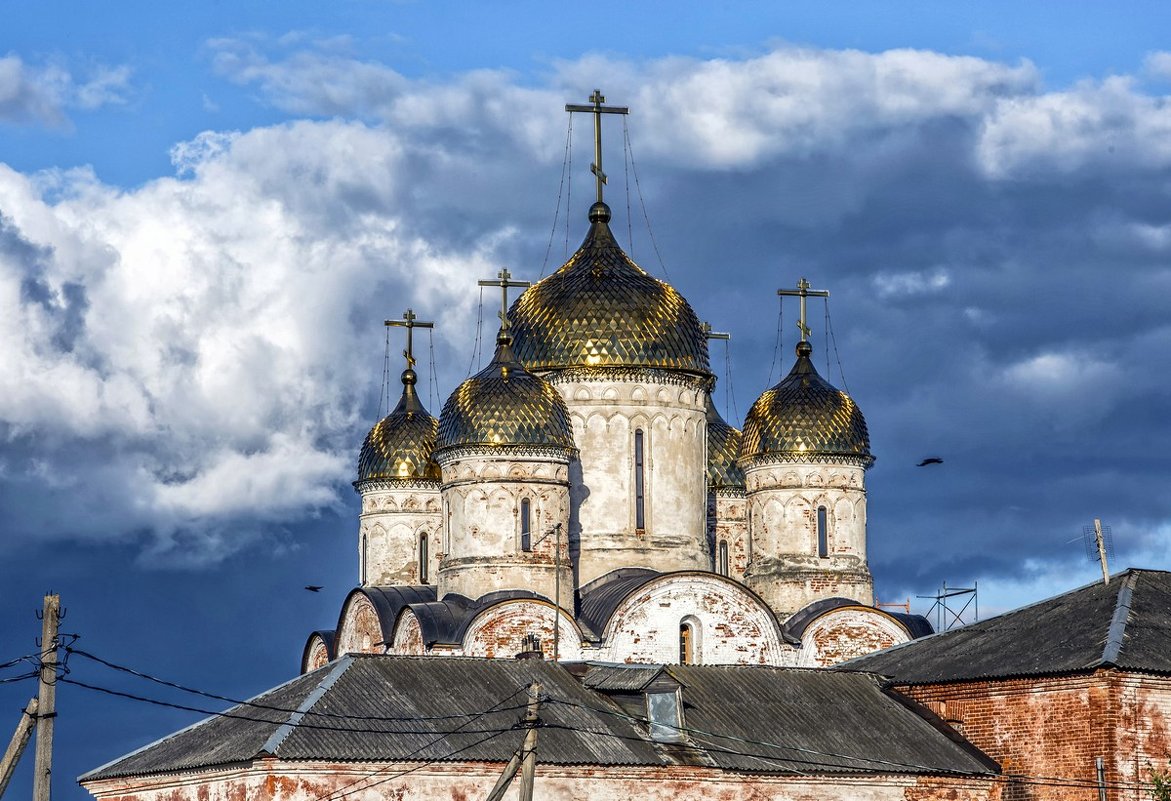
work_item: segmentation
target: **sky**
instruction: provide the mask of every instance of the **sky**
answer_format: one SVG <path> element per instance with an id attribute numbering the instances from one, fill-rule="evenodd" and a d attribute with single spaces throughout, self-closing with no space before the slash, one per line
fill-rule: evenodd
<path id="1" fill-rule="evenodd" d="M 385 341 L 382 320 L 411 307 L 437 327 L 420 341 L 420 388 L 432 413 L 476 364 L 481 294 L 475 283 L 504 267 L 530 281 L 555 269 L 584 237 L 591 194 L 589 121 L 563 113 L 596 88 L 631 111 L 625 126 L 607 118 L 604 164 L 615 233 L 636 261 L 680 290 L 701 317 L 733 338 L 712 348 L 720 410 L 737 426 L 753 400 L 791 366 L 797 309 L 785 306 L 778 343 L 778 289 L 804 277 L 831 294 L 829 348 L 824 305 L 810 302 L 816 365 L 865 412 L 877 461 L 867 475 L 870 559 L 878 596 L 925 613 L 940 586 L 978 586 L 982 616 L 1094 581 L 1081 532 L 1097 516 L 1112 530 L 1115 567 L 1171 568 L 1171 435 L 1171 319 L 1171 10 L 1162 4 L 958 2 L 640 3 L 287 2 L 86 4 L 8 0 L 0 51 L 0 664 L 35 651 L 42 594 L 59 591 L 77 648 L 119 664 L 229 697 L 248 697 L 295 675 L 308 632 L 331 627 L 356 574 L 357 496 L 350 487 L 361 440 L 380 414 Z M 54 793 L 61 799 L 87 798 L 73 777 L 196 720 L 200 715 L 69 684 L 59 686 Z M 68 679 L 147 698 L 217 710 L 223 704 L 176 692 L 72 654 Z M 0 669 L 0 737 L 5 740 L 34 689 L 23 662 Z M 28 793 L 31 750 L 9 792 Z"/>

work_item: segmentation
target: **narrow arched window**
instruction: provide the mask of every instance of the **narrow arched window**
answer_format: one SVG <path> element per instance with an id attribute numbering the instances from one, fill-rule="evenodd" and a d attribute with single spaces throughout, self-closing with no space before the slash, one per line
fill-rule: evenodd
<path id="1" fill-rule="evenodd" d="M 818 555 L 822 558 L 828 557 L 827 510 L 825 506 L 819 506 L 817 512 Z"/>
<path id="2" fill-rule="evenodd" d="M 361 536 L 360 551 L 360 584 L 364 586 L 367 584 L 368 539 L 367 535 L 364 531 Z"/>
<path id="3" fill-rule="evenodd" d="M 531 504 L 530 499 L 526 498 L 521 500 L 520 507 L 521 550 L 526 552 L 531 551 L 532 546 L 531 541 Z"/>
<path id="4" fill-rule="evenodd" d="M 727 577 L 730 573 L 728 544 L 726 540 L 721 540 L 718 547 L 718 573 Z"/>
<path id="5" fill-rule="evenodd" d="M 635 518 L 636 528 L 640 530 L 645 529 L 645 469 L 644 446 L 644 431 L 636 430 L 634 436 L 635 484 Z"/>
<path id="6" fill-rule="evenodd" d="M 694 663 L 694 631 L 692 625 L 688 623 L 681 623 L 679 631 L 679 658 L 680 664 L 686 665 Z"/>
<path id="7" fill-rule="evenodd" d="M 418 555 L 418 572 L 421 585 L 429 583 L 428 566 L 429 552 L 426 532 L 419 536 Z"/>

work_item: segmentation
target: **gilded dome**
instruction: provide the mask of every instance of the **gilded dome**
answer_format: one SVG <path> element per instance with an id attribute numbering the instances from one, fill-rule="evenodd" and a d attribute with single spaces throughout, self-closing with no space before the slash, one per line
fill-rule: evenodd
<path id="1" fill-rule="evenodd" d="M 805 461 L 828 457 L 860 461 L 866 467 L 873 463 L 865 420 L 858 407 L 848 395 L 832 386 L 817 373 L 810 358 L 812 347 L 804 341 L 797 345 L 797 361 L 787 377 L 760 396 L 749 411 L 744 426 L 740 454 L 740 462 L 759 457 L 778 456 Z"/>
<path id="2" fill-rule="evenodd" d="M 441 413 L 438 430 L 438 447 L 531 445 L 573 448 L 574 444 L 567 408 L 561 396 L 551 384 L 527 371 L 513 354 L 510 335 L 503 329 L 498 338 L 498 346 L 492 362 L 480 372 L 463 382 L 448 399 Z"/>
<path id="3" fill-rule="evenodd" d="M 391 413 L 376 424 L 366 437 L 361 449 L 358 462 L 358 483 L 373 479 L 415 479 L 440 480 L 439 467 L 432 458 L 436 445 L 438 421 L 427 412 L 415 392 L 416 373 L 408 368 L 402 375 L 404 387 L 400 401 Z"/>
<path id="4" fill-rule="evenodd" d="M 742 470 L 737 462 L 742 436 L 741 431 L 728 424 L 719 413 L 709 395 L 707 407 L 707 438 L 708 450 L 707 479 L 709 487 L 718 488 L 745 488 L 745 478 Z"/>
<path id="5" fill-rule="evenodd" d="M 707 343 L 699 321 L 689 304 L 673 287 L 649 275 L 621 250 L 608 226 L 611 210 L 603 203 L 596 203 L 590 210 L 591 227 L 581 247 L 559 270 L 532 286 L 520 296 L 509 311 L 517 358 L 531 370 L 538 371 L 582 367 L 644 367 L 686 371 L 703 375 L 710 373 Z"/>

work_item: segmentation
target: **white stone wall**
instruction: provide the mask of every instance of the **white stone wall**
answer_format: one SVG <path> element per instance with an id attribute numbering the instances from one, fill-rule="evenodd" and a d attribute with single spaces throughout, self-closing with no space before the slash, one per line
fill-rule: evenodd
<path id="1" fill-rule="evenodd" d="M 798 654 L 797 667 L 829 667 L 880 650 L 910 641 L 911 637 L 903 625 L 879 609 L 860 607 L 842 607 L 819 616 L 806 627 L 801 636 L 802 645 Z"/>
<path id="2" fill-rule="evenodd" d="M 344 606 L 336 636 L 335 648 L 338 657 L 349 653 L 385 653 L 386 649 L 378 614 L 371 601 L 363 593 L 355 592 L 349 598 Z"/>
<path id="3" fill-rule="evenodd" d="M 778 624 L 767 607 L 737 583 L 711 574 L 687 573 L 660 577 L 642 587 L 616 609 L 607 626 L 599 659 L 604 661 L 678 664 L 680 660 L 680 626 L 685 623 L 692 625 L 694 663 L 700 664 L 749 664 L 792 665 L 796 659 L 795 649 L 783 642 Z"/>
<path id="4" fill-rule="evenodd" d="M 359 523 L 358 550 L 359 586 L 416 585 L 435 582 L 439 559 L 441 510 L 439 482 L 423 481 L 404 482 L 371 480 L 360 485 L 362 502 Z M 427 540 L 427 568 L 424 575 L 420 568 L 420 541 L 423 537 Z"/>
<path id="5" fill-rule="evenodd" d="M 546 659 L 552 659 L 554 652 L 553 620 L 559 620 L 557 654 L 560 661 L 578 661 L 584 658 L 581 633 L 566 609 L 558 610 L 551 604 L 521 599 L 495 605 L 484 611 L 469 624 L 463 639 L 462 655 L 481 657 L 511 658 L 524 649 L 525 635 L 537 635 Z"/>
<path id="6" fill-rule="evenodd" d="M 706 533 L 706 392 L 697 382 L 635 371 L 629 374 L 599 370 L 598 374 L 554 373 L 545 377 L 561 392 L 569 410 L 580 458 L 573 477 L 573 536 L 579 544 L 578 579 L 582 585 L 619 567 L 643 567 L 661 571 L 709 568 L 710 564 Z M 637 528 L 635 506 L 635 431 L 644 432 L 645 527 Z"/>
<path id="7" fill-rule="evenodd" d="M 560 604 L 572 608 L 574 589 L 568 542 L 570 497 L 568 455 L 541 451 L 505 453 L 491 449 L 466 449 L 440 455 L 444 520 L 437 588 L 440 598 L 452 592 L 476 599 L 490 592 L 506 589 L 528 589 L 553 600 L 557 588 L 556 567 L 558 545 L 560 552 Z M 522 501 L 529 501 L 531 551 L 522 550 Z M 562 526 L 560 535 L 550 532 L 558 523 Z"/>
<path id="8" fill-rule="evenodd" d="M 712 568 L 716 573 L 721 573 L 721 544 L 727 546 L 728 577 L 743 582 L 749 558 L 748 541 L 747 506 L 746 496 L 743 491 L 723 489 L 709 493 L 709 528 L 712 546 Z"/>
<path id="9" fill-rule="evenodd" d="M 866 559 L 866 498 L 863 466 L 846 464 L 796 464 L 775 462 L 745 466 L 748 511 L 749 557 L 745 580 L 784 619 L 816 600 L 832 597 L 846 597 L 866 605 L 873 605 L 872 581 Z M 826 507 L 828 551 L 826 557 L 819 556 L 817 525 L 818 507 Z"/>
<path id="10" fill-rule="evenodd" d="M 437 762 L 369 762 L 357 763 L 293 762 L 259 759 L 249 765 L 186 771 L 156 776 L 138 776 L 87 782 L 83 785 L 95 798 L 110 801 L 315 801 L 326 798 L 345 798 L 349 801 L 445 801 L 486 798 L 503 770 L 503 763 L 443 761 Z M 815 776 L 745 774 L 692 765 L 656 766 L 561 766 L 544 763 L 538 758 L 534 788 L 536 797 L 556 801 L 662 801 L 732 799 L 759 801 L 990 801 L 1001 798 L 995 778 L 893 775 L 878 773 L 848 776 L 830 774 Z M 508 801 L 520 799 L 520 779 L 518 775 L 503 797 Z"/>

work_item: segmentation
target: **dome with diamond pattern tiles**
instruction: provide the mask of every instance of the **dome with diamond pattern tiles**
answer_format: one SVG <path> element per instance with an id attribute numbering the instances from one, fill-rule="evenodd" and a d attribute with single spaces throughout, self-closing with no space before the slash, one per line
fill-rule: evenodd
<path id="1" fill-rule="evenodd" d="M 464 446 L 550 446 L 573 449 L 574 445 L 567 407 L 561 396 L 551 384 L 527 371 L 513 354 L 510 335 L 502 330 L 494 358 L 487 367 L 461 384 L 448 399 L 441 413 L 438 431 L 438 449 Z"/>
<path id="2" fill-rule="evenodd" d="M 753 405 L 746 418 L 740 448 L 740 464 L 759 458 L 776 457 L 789 461 L 845 460 L 869 467 L 875 459 L 870 453 L 867 427 L 861 411 L 848 395 L 832 386 L 817 373 L 810 358 L 813 349 L 807 341 L 797 345 L 797 361 L 788 375 L 774 387 L 764 392 Z"/>
<path id="3" fill-rule="evenodd" d="M 374 426 L 363 443 L 358 460 L 358 484 L 368 480 L 387 479 L 416 480 L 440 480 L 439 467 L 432 458 L 436 445 L 438 421 L 427 412 L 415 393 L 416 373 L 409 368 L 401 375 L 404 386 L 402 397 L 394 410 Z"/>
<path id="4" fill-rule="evenodd" d="M 689 304 L 673 287 L 649 275 L 621 250 L 608 225 L 611 210 L 602 202 L 590 208 L 591 227 L 581 247 L 559 270 L 532 286 L 519 297 L 509 312 L 516 356 L 529 370 L 538 371 L 585 367 L 641 367 L 677 370 L 708 376 L 709 372 L 708 347 L 700 322 Z"/>
<path id="5" fill-rule="evenodd" d="M 745 478 L 742 470 L 737 463 L 742 436 L 741 431 L 727 423 L 722 417 L 709 396 L 707 410 L 707 438 L 708 450 L 707 479 L 709 487 L 720 489 L 743 489 L 745 485 Z"/>

